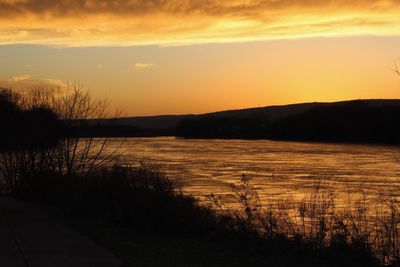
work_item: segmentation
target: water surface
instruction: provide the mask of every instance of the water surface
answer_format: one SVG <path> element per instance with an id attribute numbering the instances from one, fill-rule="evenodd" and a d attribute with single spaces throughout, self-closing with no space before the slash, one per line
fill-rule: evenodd
<path id="1" fill-rule="evenodd" d="M 161 164 L 170 176 L 178 179 L 182 182 L 184 191 L 200 198 L 212 193 L 227 194 L 231 193 L 229 185 L 238 182 L 243 173 L 249 177 L 252 183 L 259 191 L 260 197 L 264 203 L 278 198 L 283 199 L 289 197 L 296 199 L 300 198 L 309 193 L 312 187 L 321 181 L 324 185 L 328 184 L 333 187 L 341 194 L 365 190 L 371 195 L 382 194 L 386 196 L 400 194 L 400 147 L 364 145 L 307 143 L 295 142 L 282 142 L 263 140 L 197 140 L 179 139 L 168 137 L 158 138 L 129 138 L 124 141 L 120 156 L 121 161 L 128 164 L 135 161 L 142 161 Z M 112 142 L 119 143 L 121 139 L 113 139 Z"/>

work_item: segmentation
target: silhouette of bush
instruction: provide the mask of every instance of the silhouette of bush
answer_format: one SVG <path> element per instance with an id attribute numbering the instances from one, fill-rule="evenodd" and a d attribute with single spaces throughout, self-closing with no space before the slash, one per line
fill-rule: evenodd
<path id="1" fill-rule="evenodd" d="M 108 115 L 106 102 L 92 99 L 89 94 L 78 85 L 66 88 L 50 89 L 34 89 L 22 95 L 12 91 L 4 89 L 0 94 L 0 124 L 4 125 L 4 129 L 0 134 L 0 177 L 5 188 L 2 190 L 17 194 L 21 194 L 34 184 L 39 174 L 58 176 L 68 174 L 69 176 L 78 175 L 84 176 L 114 159 L 113 156 L 118 147 L 109 149 L 107 136 L 94 142 L 94 135 L 83 139 L 81 135 L 76 135 L 76 128 L 89 123 L 89 119 L 100 121 Z M 109 126 L 114 119 L 108 120 Z M 93 126 L 99 126 L 95 122 Z M 114 114 L 116 118 L 118 114 Z"/>
<path id="2" fill-rule="evenodd" d="M 3 128 L 0 132 L 0 150 L 5 150 L 38 149 L 50 147 L 56 145 L 61 133 L 61 125 L 56 114 L 49 108 L 44 106 L 25 109 L 17 104 L 15 99 L 18 99 L 18 95 L 10 90 L 2 89 L 0 92 L 0 124 Z"/>
<path id="3" fill-rule="evenodd" d="M 336 195 L 333 189 L 327 184 L 318 183 L 313 186 L 309 195 L 299 201 L 283 200 L 261 207 L 257 190 L 251 183 L 247 176 L 242 175 L 239 183 L 232 185 L 232 194 L 239 204 L 239 208 L 233 209 L 226 205 L 221 197 L 213 194 L 207 197 L 213 208 L 223 215 L 234 219 L 234 230 L 258 236 L 265 241 L 288 248 L 289 247 L 308 253 L 310 248 L 316 254 L 310 258 L 318 257 L 324 255 L 333 260 L 333 264 L 340 262 L 346 266 L 376 266 L 380 265 L 389 266 L 397 266 L 400 258 L 400 202 L 394 197 L 387 197 L 381 196 L 373 200 L 374 206 L 367 201 L 367 195 L 362 187 L 359 192 L 349 194 L 347 198 L 349 202 L 345 208 L 336 207 Z"/>
<path id="4" fill-rule="evenodd" d="M 182 193 L 178 184 L 167 178 L 163 172 L 151 165 L 141 165 L 137 167 L 126 167 L 116 165 L 101 168 L 87 176 L 67 175 L 56 176 L 49 174 L 42 173 L 33 179 L 33 183 L 22 192 L 18 194 L 19 198 L 31 201 L 37 201 L 56 205 L 69 215 L 99 218 L 115 224 L 133 227 L 142 231 L 147 230 L 158 232 L 208 234 L 218 229 L 217 217 L 211 210 L 199 205 L 195 199 Z"/>

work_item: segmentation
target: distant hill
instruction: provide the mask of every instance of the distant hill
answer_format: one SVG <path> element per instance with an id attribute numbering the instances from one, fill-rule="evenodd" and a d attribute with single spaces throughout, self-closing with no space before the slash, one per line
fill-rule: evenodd
<path id="1" fill-rule="evenodd" d="M 175 115 L 142 116 L 138 117 L 130 117 L 119 119 L 117 124 L 133 126 L 143 129 L 169 129 L 174 128 L 183 120 L 200 118 L 205 117 L 225 118 L 228 117 L 240 118 L 263 117 L 269 120 L 273 120 L 287 116 L 302 113 L 316 106 L 324 105 L 329 103 L 304 103 L 302 104 L 296 104 L 277 106 L 270 106 L 253 108 L 234 110 L 221 111 L 194 115 L 195 114 Z M 400 99 L 399 104 L 400 106 Z"/>
<path id="2" fill-rule="evenodd" d="M 194 119 L 197 115 L 161 115 L 157 116 L 150 116 L 130 117 L 118 119 L 116 123 L 121 125 L 128 126 L 133 126 L 142 129 L 168 129 L 175 128 L 182 120 L 187 119 Z"/>
<path id="3" fill-rule="evenodd" d="M 318 141 L 339 142 L 392 143 L 400 143 L 400 100 L 370 99 L 372 100 L 354 100 L 328 103 L 320 102 L 275 106 L 223 111 L 203 114 L 171 115 L 140 117 L 135 117 L 97 121 L 91 121 L 91 125 L 100 123 L 101 126 L 89 127 L 85 135 L 108 136 L 159 136 L 164 135 L 188 138 L 235 138 L 250 139 L 259 138 L 264 139 Z"/>
<path id="4" fill-rule="evenodd" d="M 196 115 L 192 114 L 178 115 L 168 115 L 148 116 L 130 117 L 118 119 L 118 124 L 137 127 L 143 129 L 166 129 L 175 128 L 182 120 L 189 119 L 193 119 L 205 117 L 226 118 L 251 118 L 260 117 L 270 121 L 272 121 L 286 117 L 299 114 L 306 112 L 315 107 L 330 106 L 339 106 L 363 103 L 365 105 L 372 107 L 389 107 L 400 106 L 400 100 L 370 99 L 372 100 L 355 100 L 335 102 L 318 102 L 271 106 L 243 109 L 222 111 L 200 114 Z"/>

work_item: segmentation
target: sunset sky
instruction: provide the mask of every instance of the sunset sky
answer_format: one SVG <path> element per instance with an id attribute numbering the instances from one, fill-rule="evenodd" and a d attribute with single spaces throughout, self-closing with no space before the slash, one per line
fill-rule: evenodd
<path id="1" fill-rule="evenodd" d="M 331 0 L 144 0 L 0 0 L 0 85 L 15 88 L 25 88 L 37 85 L 63 86 L 67 81 L 82 83 L 95 97 L 107 97 L 114 106 L 123 109 L 130 115 L 201 113 L 211 111 L 301 102 L 345 100 L 359 98 L 400 98 L 400 79 L 393 71 L 396 61 L 400 64 L 400 0 Z"/>

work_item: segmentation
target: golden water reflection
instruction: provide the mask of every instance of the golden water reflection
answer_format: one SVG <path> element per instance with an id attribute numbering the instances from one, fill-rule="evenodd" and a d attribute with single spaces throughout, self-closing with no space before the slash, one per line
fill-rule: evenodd
<path id="1" fill-rule="evenodd" d="M 360 196 L 364 193 L 370 201 L 382 196 L 400 196 L 400 163 L 398 159 L 400 155 L 399 147 L 364 145 L 307 143 L 295 142 L 282 142 L 263 140 L 190 140 L 167 137 L 159 138 L 130 138 L 126 139 L 119 153 L 119 160 L 125 164 L 131 164 L 138 161 L 160 164 L 171 177 L 175 177 L 182 182 L 184 191 L 200 199 L 211 193 L 224 195 L 229 201 L 231 192 L 229 184 L 238 182 L 242 174 L 246 174 L 257 189 L 263 205 L 279 200 L 290 199 L 299 200 L 310 193 L 317 183 L 322 182 L 321 187 L 334 189 L 339 205 L 345 205 L 350 195 L 356 194 Z M 120 143 L 122 139 L 114 139 L 110 142 Z"/>

